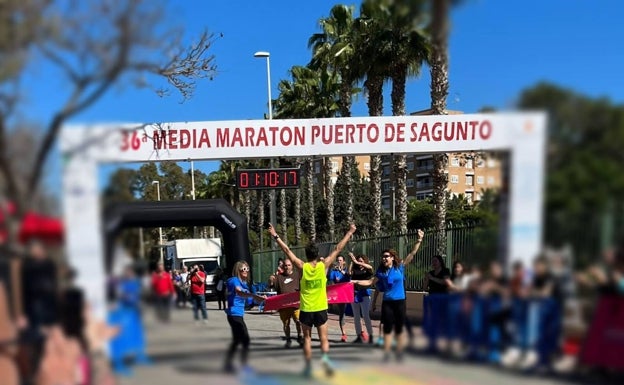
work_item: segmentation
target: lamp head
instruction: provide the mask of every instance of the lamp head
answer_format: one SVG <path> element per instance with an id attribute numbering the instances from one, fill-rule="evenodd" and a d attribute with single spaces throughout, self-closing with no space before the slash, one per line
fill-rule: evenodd
<path id="1" fill-rule="evenodd" d="M 255 53 L 254 52 L 254 57 L 269 57 L 270 55 L 270 53 L 265 51 L 259 51 Z"/>

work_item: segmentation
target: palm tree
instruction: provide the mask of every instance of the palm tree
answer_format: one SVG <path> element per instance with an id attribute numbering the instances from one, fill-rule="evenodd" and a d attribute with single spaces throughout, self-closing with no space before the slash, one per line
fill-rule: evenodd
<path id="1" fill-rule="evenodd" d="M 378 12 L 384 19 L 380 21 L 384 30 L 381 36 L 384 40 L 380 45 L 383 49 L 382 56 L 386 58 L 388 65 L 388 72 L 392 82 L 391 98 L 392 102 L 392 111 L 394 116 L 405 116 L 405 93 L 406 81 L 408 77 L 419 75 L 422 64 L 428 60 L 430 49 L 428 38 L 420 27 L 424 20 L 423 10 L 418 2 L 411 2 L 407 5 L 390 2 L 386 4 L 382 1 L 376 1 L 383 6 L 386 12 Z M 407 167 L 405 155 L 396 155 L 393 164 L 394 177 L 397 188 L 396 205 L 399 229 L 400 233 L 407 233 L 407 187 L 406 183 Z"/>
<path id="2" fill-rule="evenodd" d="M 301 245 L 301 236 L 302 232 L 301 225 L 301 199 L 302 197 L 300 188 L 295 189 L 294 212 L 294 227 L 295 245 Z M 296 158 L 295 162 L 297 167 L 301 167 L 302 163 L 300 158 Z"/>
<path id="3" fill-rule="evenodd" d="M 383 85 L 388 63 L 387 58 L 380 54 L 384 52 L 381 45 L 384 41 L 383 33 L 385 33 L 383 21 L 386 17 L 381 6 L 375 0 L 362 3 L 359 16 L 354 23 L 357 39 L 359 67 L 365 75 L 364 86 L 366 90 L 368 111 L 370 116 L 383 116 Z M 372 154 L 369 174 L 370 184 L 372 212 L 371 224 L 372 236 L 380 235 L 381 229 L 381 156 Z"/>
<path id="4" fill-rule="evenodd" d="M 299 66 L 293 66 L 290 71 L 293 81 L 283 80 L 278 83 L 279 95 L 274 103 L 277 118 L 319 118 L 335 116 L 338 109 L 337 97 L 339 89 L 338 76 L 330 71 Z M 316 233 L 314 217 L 313 163 L 309 157 L 306 161 L 307 201 L 312 204 L 308 205 L 311 233 L 311 240 L 316 240 Z M 333 234 L 335 226 L 333 219 L 333 183 L 325 183 L 325 198 L 327 199 L 328 225 L 329 233 Z"/>
<path id="5" fill-rule="evenodd" d="M 448 49 L 449 25 L 448 17 L 450 5 L 450 0 L 432 0 L 432 19 L 430 27 L 432 52 L 430 62 L 431 84 L 431 110 L 434 115 L 446 115 L 446 101 L 449 86 L 448 63 Z M 441 255 L 445 254 L 446 246 L 446 199 L 447 177 L 445 171 L 447 160 L 446 154 L 434 154 L 434 169 L 432 173 L 433 185 L 433 195 L 436 218 L 436 236 L 437 243 L 436 252 Z"/>
<path id="6" fill-rule="evenodd" d="M 356 52 L 354 37 L 354 27 L 353 6 L 335 5 L 330 11 L 330 16 L 319 20 L 322 32 L 314 34 L 309 40 L 308 46 L 312 48 L 313 57 L 309 65 L 313 68 L 328 70 L 338 75 L 339 79 L 339 93 L 338 104 L 340 116 L 345 117 L 351 116 L 352 95 L 360 91 L 354 86 L 359 76 L 356 63 L 353 59 Z M 350 223 L 353 218 L 353 192 L 351 176 L 351 170 L 355 163 L 355 158 L 351 156 L 343 156 L 341 173 L 347 176 L 345 183 L 347 202 L 347 219 Z M 330 229 L 330 238 L 333 239 L 333 229 Z M 333 213 L 330 218 L 333 220 Z"/>

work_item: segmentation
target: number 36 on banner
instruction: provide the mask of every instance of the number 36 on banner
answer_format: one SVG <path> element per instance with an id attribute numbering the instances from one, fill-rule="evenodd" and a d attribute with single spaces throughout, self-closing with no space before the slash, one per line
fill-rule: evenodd
<path id="1" fill-rule="evenodd" d="M 120 134 L 122 134 L 121 145 L 120 149 L 123 151 L 134 150 L 138 150 L 141 146 L 141 142 L 147 142 L 147 136 L 145 135 L 140 139 L 138 132 L 134 131 L 130 132 L 131 131 L 124 131 Z"/>

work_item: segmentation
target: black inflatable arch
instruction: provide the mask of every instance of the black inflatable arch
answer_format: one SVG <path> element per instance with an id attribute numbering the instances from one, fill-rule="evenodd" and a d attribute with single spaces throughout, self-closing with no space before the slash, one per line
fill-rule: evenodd
<path id="1" fill-rule="evenodd" d="M 223 248 L 227 268 L 231 268 L 236 261 L 244 260 L 252 267 L 247 226 L 247 219 L 239 213 L 225 199 L 212 199 L 210 200 L 139 202 L 119 203 L 111 206 L 104 212 L 104 233 L 106 249 L 106 268 L 109 272 L 112 265 L 112 246 L 115 239 L 124 228 L 135 227 L 146 227 L 153 228 L 157 227 L 192 226 L 214 226 L 221 232 L 224 242 Z"/>

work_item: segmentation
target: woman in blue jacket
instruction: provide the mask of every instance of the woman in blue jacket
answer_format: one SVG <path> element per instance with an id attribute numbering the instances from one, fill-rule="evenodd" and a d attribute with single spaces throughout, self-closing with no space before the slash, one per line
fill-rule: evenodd
<path id="1" fill-rule="evenodd" d="M 266 297 L 257 295 L 250 292 L 249 285 L 250 276 L 248 263 L 241 261 L 237 261 L 234 266 L 231 279 L 230 277 L 227 282 L 228 299 L 228 305 L 224 312 L 227 314 L 227 320 L 231 328 L 232 334 L 232 341 L 226 355 L 226 359 L 224 368 L 226 372 L 234 372 L 234 367 L 232 361 L 238 345 L 242 345 L 241 356 L 241 363 L 243 367 L 247 366 L 248 353 L 250 341 L 248 330 L 244 320 L 245 307 L 247 298 L 251 298 L 258 302 L 262 302 Z"/>
<path id="2" fill-rule="evenodd" d="M 383 325 L 384 341 L 384 361 L 389 361 L 392 344 L 392 334 L 393 330 L 396 341 L 396 356 L 398 361 L 402 361 L 405 342 L 403 335 L 403 329 L 406 317 L 406 305 L 405 301 L 406 295 L 404 287 L 405 265 L 409 264 L 413 259 L 420 247 L 424 233 L 422 230 L 418 230 L 418 238 L 411 252 L 402 261 L 398 256 L 395 250 L 391 249 L 384 250 L 382 254 L 382 260 L 373 278 L 369 280 L 352 281 L 356 284 L 362 286 L 368 286 L 373 285 L 376 289 L 373 295 L 372 304 L 373 312 L 376 308 L 376 302 L 379 292 L 383 293 L 381 321 Z"/>

